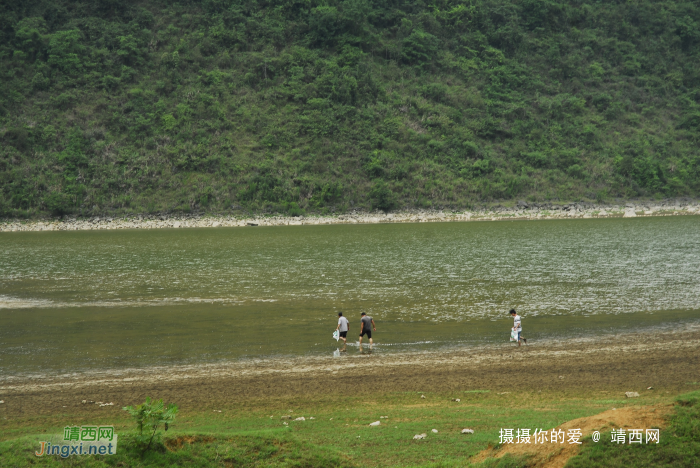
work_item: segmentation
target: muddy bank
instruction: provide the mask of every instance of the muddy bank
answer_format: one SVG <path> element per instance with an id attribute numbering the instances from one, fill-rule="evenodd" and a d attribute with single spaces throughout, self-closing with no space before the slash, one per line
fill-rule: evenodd
<path id="1" fill-rule="evenodd" d="M 218 227 L 235 227 L 342 224 L 402 223 L 468 221 L 528 220 L 660 216 L 700 215 L 700 201 L 676 200 L 659 202 L 641 202 L 613 205 L 600 205 L 584 203 L 556 204 L 519 202 L 512 207 L 494 207 L 486 209 L 459 212 L 426 210 L 404 211 L 392 213 L 382 213 L 352 212 L 340 215 L 287 217 L 283 216 L 263 216 L 251 217 L 231 215 L 208 216 L 190 215 L 146 215 L 119 217 L 99 217 L 85 218 L 65 217 L 58 219 L 31 221 L 9 220 L 0 220 L 0 232 L 21 231 L 52 231 L 75 230 L 187 228 Z"/>
<path id="2" fill-rule="evenodd" d="M 2 377 L 0 381 L 0 416 L 10 419 L 70 412 L 97 414 L 116 412 L 123 406 L 141 401 L 148 395 L 178 402 L 182 407 L 205 410 L 236 407 L 242 403 L 255 406 L 277 398 L 322 398 L 329 395 L 366 393 L 373 394 L 392 392 L 447 392 L 480 389 L 496 392 L 559 392 L 590 397 L 614 394 L 623 399 L 626 391 L 645 393 L 650 386 L 657 392 L 675 392 L 690 391 L 697 388 L 697 370 L 700 366 L 700 326 L 690 325 L 680 331 L 619 335 L 533 345 L 519 348 L 506 344 L 485 348 L 467 348 L 446 352 L 414 353 L 384 355 L 351 353 L 339 358 L 325 357 L 240 361 L 209 365 L 138 369 L 116 372 L 109 371 L 58 376 Z M 114 404 L 101 407 L 98 402 Z"/>

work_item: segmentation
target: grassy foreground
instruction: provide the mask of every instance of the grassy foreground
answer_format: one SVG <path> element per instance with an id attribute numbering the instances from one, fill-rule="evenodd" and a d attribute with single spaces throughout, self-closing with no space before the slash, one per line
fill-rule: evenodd
<path id="1" fill-rule="evenodd" d="M 184 408 L 178 420 L 157 448 L 142 455 L 134 446 L 132 424 L 126 415 L 115 411 L 113 417 L 100 420 L 82 415 L 69 414 L 23 420 L 3 421 L 0 448 L 0 466 L 95 466 L 216 466 L 343 467 L 366 466 L 416 466 L 447 467 L 468 465 L 471 457 L 489 446 L 498 445 L 500 428 L 550 428 L 569 420 L 632 404 L 647 405 L 674 401 L 672 395 L 648 393 L 636 400 L 623 400 L 615 393 L 598 392 L 594 395 L 571 395 L 534 392 L 521 394 L 514 390 L 510 393 L 476 390 L 439 394 L 410 392 L 350 397 L 332 396 L 252 402 L 248 406 L 191 411 Z M 652 446 L 627 446 L 585 442 L 580 455 L 570 460 L 568 466 L 579 467 L 588 466 L 697 466 L 700 462 L 700 391 L 679 398 L 669 425 L 661 434 L 661 444 Z M 120 437 L 117 455 L 110 457 L 72 457 L 64 460 L 57 456 L 37 458 L 33 453 L 47 434 L 60 434 L 65 424 L 113 424 Z M 488 460 L 479 466 L 506 467 L 528 466 L 527 459 L 504 458 L 499 460 Z M 461 435 L 461 428 L 475 429 L 474 435 Z M 413 440 L 413 435 L 427 433 L 425 440 Z M 368 423 L 380 420 L 380 427 L 369 427 Z M 303 415 L 306 421 L 293 421 Z"/>
<path id="2" fill-rule="evenodd" d="M 607 444 L 595 444 L 589 439 L 585 441 L 580 454 L 569 461 L 566 468 L 595 468 L 613 466 L 640 467 L 700 467 L 700 392 L 694 392 L 677 398 L 674 414 L 670 417 L 670 423 L 666 430 L 661 432 L 660 440 L 658 445 L 643 445 L 638 446 Z"/>

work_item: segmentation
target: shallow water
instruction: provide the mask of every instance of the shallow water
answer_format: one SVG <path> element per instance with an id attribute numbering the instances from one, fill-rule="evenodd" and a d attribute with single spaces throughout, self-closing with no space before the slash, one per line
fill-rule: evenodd
<path id="1" fill-rule="evenodd" d="M 696 217 L 667 218 L 312 226 L 159 230 L 1 233 L 0 238 L 0 370 L 3 375 L 206 362 L 251 357 L 333 353 L 338 345 L 330 338 L 336 324 L 336 312 L 341 310 L 350 318 L 352 342 L 356 341 L 360 311 L 373 316 L 377 325 L 375 353 L 507 342 L 512 321 L 506 311 L 515 306 L 523 317 L 524 335 L 536 341 L 659 327 L 671 328 L 700 319 L 700 222 Z"/>

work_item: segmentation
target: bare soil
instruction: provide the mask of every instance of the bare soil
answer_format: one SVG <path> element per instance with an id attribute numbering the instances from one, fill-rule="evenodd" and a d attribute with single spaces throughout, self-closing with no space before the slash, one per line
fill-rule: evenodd
<path id="1" fill-rule="evenodd" d="M 331 395 L 417 391 L 440 392 L 486 389 L 496 392 L 537 392 L 598 397 L 604 392 L 616 392 L 622 399 L 627 391 L 647 392 L 647 387 L 654 387 L 654 392 L 678 393 L 695 389 L 689 383 L 698 381 L 700 365 L 700 326 L 694 325 L 680 331 L 606 336 L 597 338 L 517 347 L 507 344 L 485 348 L 467 348 L 446 352 L 399 354 L 360 354 L 356 351 L 340 358 L 307 357 L 284 360 L 255 360 L 196 366 L 162 367 L 68 375 L 0 376 L 0 418 L 28 421 L 36 416 L 122 413 L 120 407 L 142 402 L 146 396 L 156 396 L 194 411 L 247 406 L 263 406 L 272 399 L 298 398 L 311 399 Z M 100 407 L 100 402 L 114 404 Z"/>
<path id="2" fill-rule="evenodd" d="M 666 417 L 671 413 L 673 405 L 668 404 L 664 405 L 644 406 L 633 406 L 609 410 L 593 416 L 575 419 L 554 428 L 568 434 L 569 429 L 581 429 L 582 437 L 588 436 L 598 430 L 601 434 L 601 440 L 610 438 L 609 430 L 622 428 L 633 429 L 664 428 L 667 423 Z M 532 468 L 563 468 L 568 460 L 579 452 L 580 444 L 570 444 L 567 439 L 563 444 L 554 444 L 550 443 L 536 444 L 532 438 L 530 444 L 518 443 L 508 444 L 501 446 L 497 449 L 488 449 L 481 452 L 471 461 L 479 462 L 491 457 L 500 458 L 507 454 L 517 456 L 530 455 L 529 463 Z M 604 441 L 609 443 L 609 439 Z"/>

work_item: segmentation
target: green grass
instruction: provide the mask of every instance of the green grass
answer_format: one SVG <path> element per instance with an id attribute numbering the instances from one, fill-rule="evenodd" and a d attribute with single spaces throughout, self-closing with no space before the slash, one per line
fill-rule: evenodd
<path id="1" fill-rule="evenodd" d="M 471 457 L 490 446 L 497 446 L 499 428 L 550 428 L 569 420 L 599 413 L 611 408 L 612 394 L 601 395 L 606 399 L 596 400 L 587 395 L 572 396 L 553 393 L 524 393 L 500 395 L 483 391 L 475 392 L 456 391 L 448 394 L 425 393 L 425 399 L 415 392 L 349 397 L 334 395 L 320 397 L 264 401 L 251 400 L 244 408 L 239 405 L 218 408 L 223 412 L 182 408 L 175 425 L 167 432 L 166 447 L 148 453 L 142 460 L 131 442 L 132 424 L 126 415 L 115 411 L 114 417 L 96 421 L 94 417 L 67 414 L 48 418 L 37 417 L 27 420 L 3 421 L 0 425 L 0 466 L 24 467 L 36 464 L 43 466 L 114 466 L 121 462 L 126 466 L 304 466 L 357 466 L 448 467 L 465 466 Z M 114 457 L 82 457 L 61 461 L 54 457 L 39 459 L 32 454 L 44 434 L 61 434 L 63 425 L 113 423 L 120 438 L 118 455 Z M 652 404 L 669 401 L 671 397 L 648 394 L 632 402 L 615 403 L 615 407 Z M 526 459 L 505 458 L 484 462 L 485 467 L 525 467 Z M 686 424 L 698 424 L 696 406 L 678 406 Z M 281 420 L 282 415 L 305 416 L 307 421 Z M 192 443 L 174 444 L 172 440 L 193 437 Z M 425 440 L 413 440 L 413 435 L 423 433 L 429 434 Z M 475 429 L 474 435 L 460 434 L 464 427 Z M 382 421 L 380 427 L 368 427 L 369 422 Z M 462 402 L 452 402 L 452 398 L 460 398 Z M 238 460 L 230 465 L 225 460 Z M 512 403 L 517 396 L 517 407 Z"/>
<path id="2" fill-rule="evenodd" d="M 0 466 L 31 466 L 37 463 L 46 467 L 72 466 L 93 467 L 128 466 L 169 467 L 173 466 L 194 467 L 234 466 L 243 468 L 263 466 L 278 467 L 335 468 L 348 468 L 358 466 L 335 449 L 327 447 L 317 447 L 284 435 L 261 434 L 257 435 L 224 437 L 195 436 L 184 439 L 166 439 L 164 444 L 159 442 L 153 449 L 143 453 L 135 444 L 132 438 L 128 436 L 121 439 L 117 453 L 110 457 L 91 456 L 73 457 L 65 460 L 56 455 L 39 458 L 34 455 L 40 437 L 26 437 L 10 442 L 1 443 L 2 459 Z"/>
<path id="3" fill-rule="evenodd" d="M 645 468 L 667 467 L 682 468 L 700 467 L 700 392 L 696 391 L 682 396 L 677 399 L 674 412 L 670 419 L 670 426 L 660 431 L 660 439 L 658 444 L 614 444 L 605 438 L 609 434 L 602 434 L 601 441 L 595 443 L 589 438 L 585 439 L 580 454 L 570 459 L 566 466 L 568 468 L 599 468 L 610 467 Z"/>

